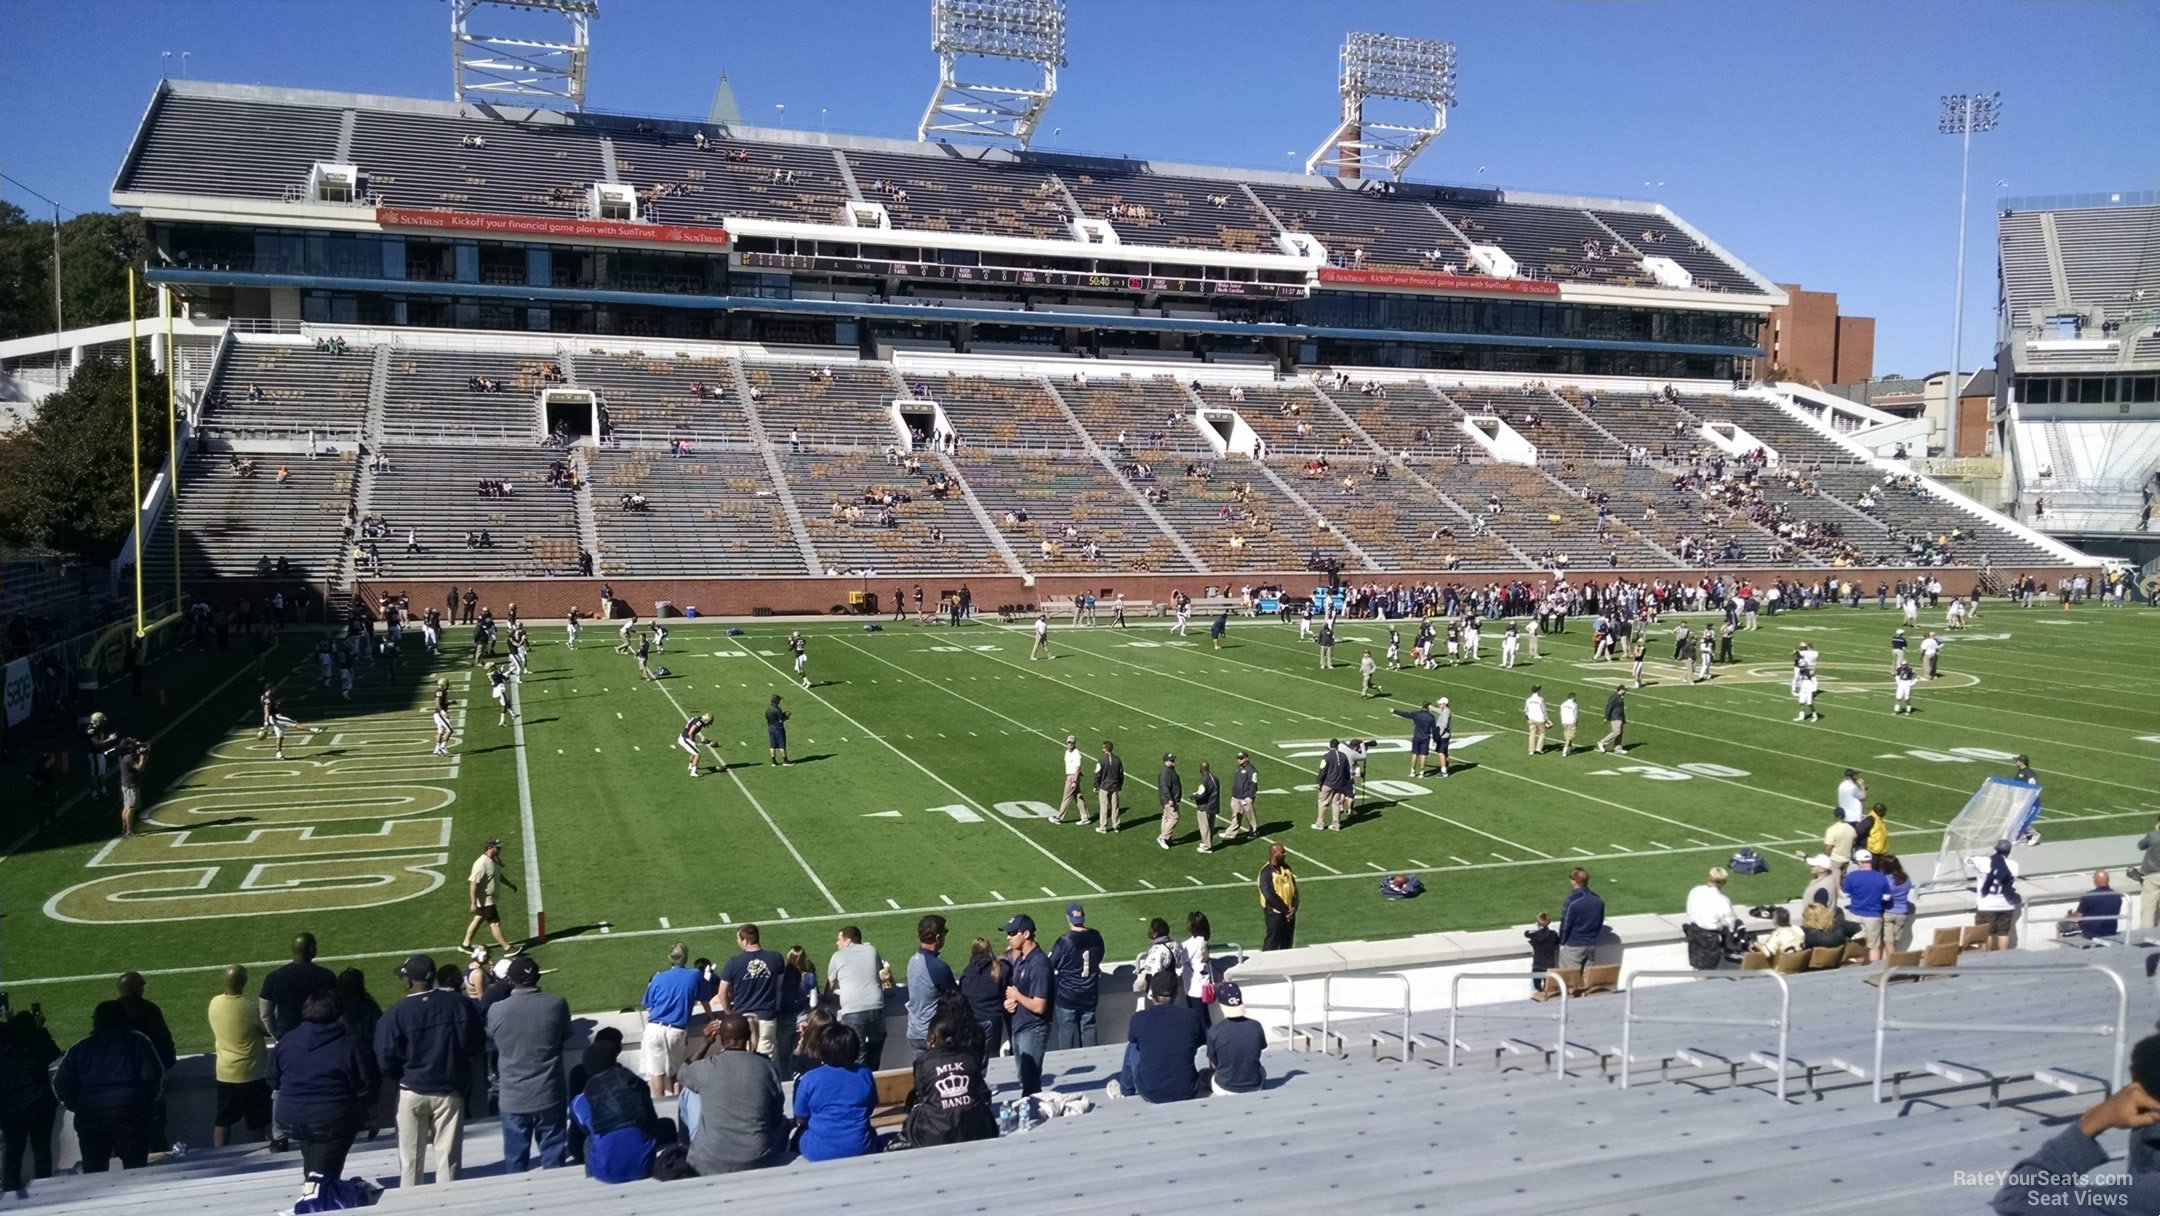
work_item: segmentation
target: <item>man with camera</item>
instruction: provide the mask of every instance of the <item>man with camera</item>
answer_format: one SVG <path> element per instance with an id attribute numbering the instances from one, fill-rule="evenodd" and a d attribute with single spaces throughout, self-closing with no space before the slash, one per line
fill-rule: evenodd
<path id="1" fill-rule="evenodd" d="M 120 817 L 123 837 L 133 837 L 135 814 L 139 808 L 141 789 L 141 773 L 146 763 L 149 746 L 146 742 L 129 738 L 120 740 L 115 750 L 121 803 Z"/>

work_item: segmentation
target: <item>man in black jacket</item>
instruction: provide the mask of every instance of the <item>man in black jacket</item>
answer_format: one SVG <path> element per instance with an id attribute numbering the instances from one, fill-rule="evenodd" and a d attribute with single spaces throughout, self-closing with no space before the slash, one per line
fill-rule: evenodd
<path id="1" fill-rule="evenodd" d="M 151 1114 L 161 1095 L 164 1070 L 149 1039 L 129 1028 L 127 1010 L 117 1001 L 107 1001 L 94 1009 L 92 1034 L 73 1045 L 61 1059 L 52 1083 L 60 1101 L 73 1113 L 84 1173 L 107 1171 L 110 1158 L 118 1155 L 125 1170 L 145 1167 L 150 1149 Z"/>
<path id="2" fill-rule="evenodd" d="M 1175 755 L 1166 753 L 1163 758 L 1163 766 L 1158 776 L 1158 800 L 1162 813 L 1157 843 L 1160 848 L 1167 850 L 1178 824 L 1183 793 L 1182 780 L 1175 767 Z"/>
<path id="3" fill-rule="evenodd" d="M 1247 753 L 1239 751 L 1233 775 L 1231 791 L 1231 813 L 1230 822 L 1225 832 L 1225 840 L 1234 839 L 1246 832 L 1257 835 L 1257 819 L 1254 805 L 1257 793 L 1257 775 Z"/>
<path id="4" fill-rule="evenodd" d="M 1098 794 L 1099 814 L 1096 832 L 1109 833 L 1119 830 L 1122 810 L 1120 803 L 1120 795 L 1125 775 L 1122 760 L 1115 752 L 1113 742 L 1104 740 L 1094 780 L 1094 787 Z"/>
<path id="5" fill-rule="evenodd" d="M 140 972 L 130 971 L 118 978 L 118 1002 L 127 1012 L 129 1028 L 143 1035 L 153 1045 L 163 1069 L 171 1070 L 177 1061 L 175 1042 L 159 1006 L 145 997 L 145 978 Z M 171 1143 L 167 1129 L 167 1107 L 162 1095 L 154 1108 L 148 1134 L 151 1145 L 161 1148 Z"/>
<path id="6" fill-rule="evenodd" d="M 377 1027 L 375 1049 L 384 1080 L 398 1085 L 397 1124 L 402 1185 L 415 1188 L 422 1183 L 424 1150 L 431 1139 L 434 1145 L 436 1182 L 455 1181 L 461 1168 L 465 1095 L 471 1090 L 474 1069 L 485 1050 L 484 1031 L 474 1004 L 454 988 L 437 988 L 435 962 L 427 955 L 413 955 L 396 971 L 405 988 L 405 997 L 385 1011 Z"/>
<path id="7" fill-rule="evenodd" d="M 1203 761 L 1194 794 L 1194 802 L 1201 838 L 1200 853 L 1212 853 L 1212 839 L 1214 822 L 1220 811 L 1220 783 L 1207 762 Z"/>

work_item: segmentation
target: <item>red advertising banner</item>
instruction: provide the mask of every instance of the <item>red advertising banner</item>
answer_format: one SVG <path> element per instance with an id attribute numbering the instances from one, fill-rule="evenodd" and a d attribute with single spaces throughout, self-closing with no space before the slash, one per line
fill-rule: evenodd
<path id="1" fill-rule="evenodd" d="M 730 241 L 725 229 L 686 227 L 656 224 L 563 217 L 490 214 L 377 206 L 376 222 L 385 227 L 446 229 L 503 236 L 548 237 L 611 241 L 627 240 L 708 246 L 724 246 Z"/>
<path id="2" fill-rule="evenodd" d="M 1364 269 L 1323 266 L 1318 270 L 1322 285 L 1411 288 L 1430 291 L 1535 296 L 1559 296 L 1560 284 L 1543 280 L 1501 279 L 1482 276 L 1408 270 Z"/>

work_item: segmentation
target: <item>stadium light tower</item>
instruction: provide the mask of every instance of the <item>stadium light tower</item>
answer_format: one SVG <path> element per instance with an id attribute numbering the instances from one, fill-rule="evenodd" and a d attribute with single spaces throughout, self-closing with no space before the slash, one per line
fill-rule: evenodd
<path id="1" fill-rule="evenodd" d="M 2000 120 L 2000 92 L 1988 94 L 1943 94 L 1938 128 L 1941 133 L 1961 136 L 1962 153 L 1952 355 L 1946 393 L 1946 456 L 1957 456 L 1959 399 L 1961 391 L 1961 348 L 1967 232 L 1967 211 L 1971 136 L 1996 129 Z"/>
<path id="2" fill-rule="evenodd" d="M 956 137 L 1028 146 L 1056 90 L 1058 69 L 1066 65 L 1066 15 L 1063 0 L 932 0 L 933 48 L 940 60 L 939 83 L 920 124 L 917 138 Z M 1030 65 L 1033 85 L 975 83 L 979 69 L 962 78 L 960 62 L 964 56 Z"/>
<path id="3" fill-rule="evenodd" d="M 1446 127 L 1448 109 L 1456 103 L 1456 48 L 1452 42 L 1352 31 L 1341 48 L 1341 111 L 1338 126 L 1306 161 L 1305 172 L 1315 175 L 1332 157 L 1338 177 L 1361 178 L 1376 170 L 1400 182 L 1409 166 Z M 1366 102 L 1379 99 L 1414 103 L 1421 117 L 1429 106 L 1430 116 L 1423 122 L 1379 123 L 1367 122 Z"/>
<path id="4" fill-rule="evenodd" d="M 575 111 L 584 109 L 591 20 L 599 15 L 598 0 L 450 0 L 455 99 L 511 97 L 529 99 L 536 104 L 566 104 Z M 517 14 L 516 20 L 528 25 L 533 17 L 565 19 L 570 27 L 567 41 L 474 32 L 471 24 L 476 14 L 483 23 L 506 19 L 506 14 Z"/>

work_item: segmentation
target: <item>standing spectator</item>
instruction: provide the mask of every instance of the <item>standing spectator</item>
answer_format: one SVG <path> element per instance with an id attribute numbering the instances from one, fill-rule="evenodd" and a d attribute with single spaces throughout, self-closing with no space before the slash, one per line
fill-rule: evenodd
<path id="1" fill-rule="evenodd" d="M 1889 900 L 1890 879 L 1875 868 L 1873 852 L 1860 848 L 1852 854 L 1853 865 L 1843 881 L 1842 889 L 1849 903 L 1850 913 L 1860 927 L 1860 938 L 1869 951 L 1869 962 L 1881 961 L 1885 951 L 1884 916 Z"/>
<path id="2" fill-rule="evenodd" d="M 53 1176 L 53 1132 L 59 1104 L 51 1083 L 50 1069 L 63 1054 L 46 1029 L 41 1014 L 27 1010 L 13 1012 L 0 1027 L 0 1192 L 14 1193 L 19 1199 L 27 1197 L 27 1180 L 23 1168 L 25 1153 L 29 1154 L 34 1178 L 43 1179 Z"/>
<path id="3" fill-rule="evenodd" d="M 1265 1083 L 1265 1070 L 1261 1060 L 1266 1041 L 1265 1029 L 1246 1017 L 1240 985 L 1225 980 L 1217 986 L 1216 1003 L 1223 1018 L 1208 1029 L 1206 1040 L 1207 1059 L 1212 1070 L 1212 1091 L 1218 1095 L 1257 1092 Z"/>
<path id="4" fill-rule="evenodd" d="M 117 984 L 118 1002 L 128 1014 L 128 1028 L 144 1035 L 156 1050 L 162 1066 L 169 1070 L 178 1061 L 174 1041 L 160 1007 L 145 997 L 146 980 L 140 972 L 130 971 L 120 976 Z"/>
<path id="5" fill-rule="evenodd" d="M 1989 950 L 2013 949 L 2018 905 L 2023 902 L 2014 885 L 2020 869 L 2010 858 L 2011 841 L 2004 839 L 1998 841 L 1990 857 L 1977 894 L 1975 923 L 1989 928 Z"/>
<path id="6" fill-rule="evenodd" d="M 2123 897 L 2111 889 L 2111 875 L 2104 869 L 2093 874 L 2094 888 L 2080 898 L 2075 909 L 2076 931 L 2086 939 L 2097 939 L 2115 936 L 2118 931 L 2119 921 L 2123 908 Z"/>
<path id="7" fill-rule="evenodd" d="M 1861 825 L 1865 835 L 1864 846 L 1877 857 L 1878 861 L 1889 852 L 1890 844 L 1889 830 L 1887 826 L 1887 808 L 1883 803 L 1877 802 L 1869 809 L 1867 817 Z"/>
<path id="8" fill-rule="evenodd" d="M 1120 797 L 1125 775 L 1122 758 L 1116 755 L 1112 741 L 1104 740 L 1094 779 L 1094 787 L 1097 793 L 1099 808 L 1096 829 L 1097 833 L 1111 833 L 1119 830 L 1122 811 Z"/>
<path id="9" fill-rule="evenodd" d="M 1686 935 L 1689 945 L 1690 965 L 1698 970 L 1714 970 L 1724 962 L 1727 954 L 1734 949 L 1741 921 L 1724 889 L 1730 874 L 1724 867 L 1713 867 L 1708 871 L 1706 882 L 1691 889 L 1686 900 Z"/>
<path id="10" fill-rule="evenodd" d="M 1523 933 L 1532 951 L 1531 963 L 1533 991 L 1537 999 L 1543 999 L 1546 973 L 1556 968 L 1561 936 L 1551 925 L 1550 915 L 1542 911 L 1537 914 L 1533 927 Z"/>
<path id="11" fill-rule="evenodd" d="M 1180 1000 L 1181 991 L 1177 974 L 1164 970 L 1148 979 L 1148 1006 L 1136 1013 L 1129 1024 L 1127 1057 L 1120 1075 L 1108 1085 L 1108 1097 L 1115 1099 L 1131 1095 L 1152 1103 L 1181 1101 L 1202 1096 L 1201 1078 L 1195 1065 L 1195 1053 L 1208 1044 L 1204 1014 Z"/>
<path id="12" fill-rule="evenodd" d="M 1836 802 L 1839 816 L 1859 829 L 1864 818 L 1867 792 L 1866 783 L 1857 770 L 1848 767 L 1836 791 Z"/>
<path id="13" fill-rule="evenodd" d="M 785 1153 L 788 1136 L 784 1116 L 785 1101 L 778 1075 L 769 1061 L 748 1050 L 751 1033 L 747 1020 L 737 1013 L 721 1013 L 706 1024 L 706 1034 L 717 1042 L 718 1050 L 684 1066 L 681 1077 L 682 1089 L 698 1096 L 699 1117 L 687 1157 L 688 1166 L 701 1177 L 749 1170 L 779 1163 Z"/>
<path id="14" fill-rule="evenodd" d="M 942 1009 L 931 1024 L 927 1049 L 915 1059 L 913 1067 L 914 1105 L 906 1112 L 905 1135 L 912 1148 L 993 1139 L 998 1135 L 990 1090 L 985 1078 L 985 1059 L 981 1037 L 972 1017 L 956 1005 Z"/>
<path id="15" fill-rule="evenodd" d="M 563 1066 L 564 1051 L 571 1034 L 571 1013 L 563 997 L 539 990 L 540 966 L 530 955 L 521 955 L 508 962 L 509 995 L 495 1003 L 486 1014 L 487 1035 L 495 1053 L 506 1173 L 523 1172 L 531 1168 L 531 1147 L 537 1142 L 541 1168 L 558 1168 L 565 1163 L 567 1103 Z"/>
<path id="16" fill-rule="evenodd" d="M 1858 837 L 1853 823 L 1844 819 L 1840 813 L 1834 811 L 1832 820 L 1824 832 L 1823 842 L 1825 851 L 1830 858 L 1840 885 L 1853 861 Z"/>
<path id="17" fill-rule="evenodd" d="M 1264 951 L 1288 950 L 1294 946 L 1295 922 L 1299 901 L 1296 879 L 1290 867 L 1285 847 L 1274 843 L 1270 848 L 1268 861 L 1259 872 L 1257 883 L 1264 919 Z"/>
<path id="18" fill-rule="evenodd" d="M 2160 822 L 2156 822 L 2152 828 L 2138 840 L 2137 845 L 2143 852 L 2138 868 L 2141 903 L 2139 917 L 2142 927 L 2149 927 L 2160 922 Z"/>
<path id="19" fill-rule="evenodd" d="M 998 955 L 987 938 L 978 937 L 972 940 L 969 957 L 958 980 L 957 992 L 976 1021 L 984 1039 L 986 1054 L 992 1057 L 1000 1054 L 1008 1018 L 1004 998 L 1010 971 L 1010 964 Z"/>
<path id="20" fill-rule="evenodd" d="M 128 1013 L 118 1001 L 105 1001 L 93 1010 L 92 1033 L 66 1050 L 52 1079 L 60 1103 L 73 1113 L 83 1173 L 107 1172 L 112 1157 L 117 1156 L 126 1170 L 144 1167 L 150 1150 L 150 1119 L 162 1091 L 164 1070 L 150 1041 L 128 1027 Z"/>
<path id="21" fill-rule="evenodd" d="M 1004 994 L 1004 1007 L 1010 1018 L 1010 1032 L 1023 1097 L 1039 1092 L 1054 997 L 1054 979 L 1047 955 L 1036 943 L 1036 927 L 1031 918 L 1022 913 L 1011 918 L 1004 927 L 1013 956 L 1011 976 Z"/>
<path id="22" fill-rule="evenodd" d="M 948 931 L 946 919 L 938 915 L 925 915 L 918 923 L 918 949 L 910 958 L 906 969 L 907 989 L 907 1036 L 911 1046 L 919 1053 L 926 1048 L 931 1023 L 943 998 L 958 991 L 957 981 L 949 965 L 940 956 Z"/>
<path id="23" fill-rule="evenodd" d="M 484 1056 L 485 1034 L 474 1004 L 452 986 L 437 987 L 435 962 L 428 955 L 409 956 L 396 973 L 403 982 L 406 995 L 386 1010 L 377 1029 L 375 1048 L 383 1079 L 399 1086 L 396 1119 L 402 1185 L 409 1188 L 421 1185 L 427 1148 L 433 1143 L 436 1182 L 455 1181 L 461 1168 L 465 1097 L 471 1090 L 475 1063 Z"/>
<path id="24" fill-rule="evenodd" d="M 807 1071 L 795 1084 L 793 1103 L 799 1137 L 797 1147 L 803 1159 L 815 1162 L 864 1155 L 878 1151 L 882 1139 L 872 1129 L 871 1118 L 876 1106 L 876 1082 L 871 1072 L 855 1063 L 862 1051 L 853 1028 L 838 1023 L 823 1033 L 818 1044 L 820 1066 Z"/>
<path id="25" fill-rule="evenodd" d="M 302 1004 L 313 992 L 335 987 L 335 974 L 313 962 L 317 952 L 317 942 L 313 933 L 301 933 L 294 938 L 291 947 L 291 961 L 266 975 L 259 995 L 259 1014 L 270 1037 L 274 1039 L 300 1024 Z"/>
<path id="26" fill-rule="evenodd" d="M 1224 834 L 1224 840 L 1231 840 L 1245 834 L 1258 835 L 1257 817 L 1254 805 L 1258 789 L 1256 772 L 1247 753 L 1241 751 L 1237 755 L 1237 764 L 1233 772 L 1231 791 L 1231 813 L 1230 822 Z"/>
<path id="27" fill-rule="evenodd" d="M 231 1128 L 244 1122 L 250 1136 L 265 1132 L 272 1119 L 272 1098 L 267 1076 L 269 1059 L 268 1040 L 258 1011 L 244 995 L 248 979 L 246 968 L 236 963 L 225 968 L 222 993 L 211 998 L 206 1012 L 214 1044 L 216 1103 L 211 1146 L 224 1147 L 231 1139 Z"/>
<path id="28" fill-rule="evenodd" d="M 750 1021 L 752 1049 L 773 1061 L 776 1068 L 784 1064 L 791 1048 L 789 1028 L 780 1025 L 780 1002 L 785 964 L 781 954 L 762 947 L 759 926 L 745 923 L 737 928 L 736 937 L 740 950 L 722 967 L 716 998 L 721 1009 L 742 1014 Z"/>
<path id="29" fill-rule="evenodd" d="M 270 1085 L 276 1094 L 277 1119 L 302 1148 L 303 1198 L 314 1198 L 324 1186 L 341 1182 L 348 1152 L 378 1096 L 381 1079 L 375 1056 L 366 1044 L 357 1040 L 343 1022 L 334 989 L 324 988 L 309 996 L 303 1004 L 303 1023 L 279 1039 L 271 1055 Z"/>
<path id="30" fill-rule="evenodd" d="M 1204 1009 L 1207 997 L 1218 978 L 1218 969 L 1210 954 L 1211 925 L 1203 912 L 1195 911 L 1188 915 L 1188 936 L 1179 946 L 1183 959 L 1182 971 L 1185 976 L 1185 996 L 1188 1003 Z"/>
<path id="31" fill-rule="evenodd" d="M 1051 822 L 1062 823 L 1063 812 L 1069 801 L 1076 809 L 1076 824 L 1085 824 L 1087 819 L 1085 803 L 1080 791 L 1081 770 L 1084 758 L 1077 744 L 1076 736 L 1068 735 L 1062 757 L 1064 776 L 1060 798 Z"/>
<path id="32" fill-rule="evenodd" d="M 1609 745 L 1616 754 L 1626 755 L 1623 739 L 1626 723 L 1626 685 L 1618 685 L 1609 698 L 1605 710 L 1605 719 L 1608 725 L 1607 733 L 1596 745 L 1596 750 L 1601 753 L 1605 752 Z"/>
<path id="33" fill-rule="evenodd" d="M 1603 901 L 1590 887 L 1590 876 L 1586 870 L 1578 867 L 1570 872 L 1572 888 L 1564 903 L 1559 929 L 1561 939 L 1556 968 L 1566 977 L 1578 977 L 1591 962 L 1604 928 L 1605 908 Z"/>
<path id="34" fill-rule="evenodd" d="M 644 995 L 645 1025 L 641 1042 L 642 1060 L 654 1099 L 672 1093 L 686 1053 L 687 1035 L 694 1004 L 701 998 L 704 982 L 702 974 L 686 965 L 689 958 L 687 945 L 679 942 L 669 948 L 670 966 L 652 976 Z"/>
<path id="35" fill-rule="evenodd" d="M 885 990 L 880 976 L 886 968 L 875 947 L 864 943 L 859 927 L 851 925 L 840 928 L 826 974 L 829 989 L 838 996 L 840 1021 L 856 1030 L 864 1054 L 858 1063 L 874 1073 L 880 1068 L 885 1041 Z"/>
<path id="36" fill-rule="evenodd" d="M 1084 905 L 1075 902 L 1065 909 L 1069 928 L 1054 944 L 1049 958 L 1055 979 L 1055 1009 L 1051 1049 L 1058 1051 L 1099 1045 L 1096 1018 L 1099 995 L 1099 979 L 1106 948 L 1100 932 L 1086 926 Z"/>
<path id="37" fill-rule="evenodd" d="M 1899 858 L 1891 854 L 1875 853 L 1874 868 L 1883 874 L 1888 884 L 1885 900 L 1883 935 L 1886 954 L 1911 949 L 1912 885 Z"/>
<path id="38" fill-rule="evenodd" d="M 650 1177 L 655 1151 L 663 1144 L 673 1144 L 677 1138 L 673 1122 L 657 1116 L 647 1084 L 619 1062 L 622 1039 L 602 1033 L 587 1048 L 581 1061 L 586 1077 L 583 1088 L 571 1104 L 572 1115 L 586 1134 L 586 1173 L 597 1181 L 620 1184 Z"/>

